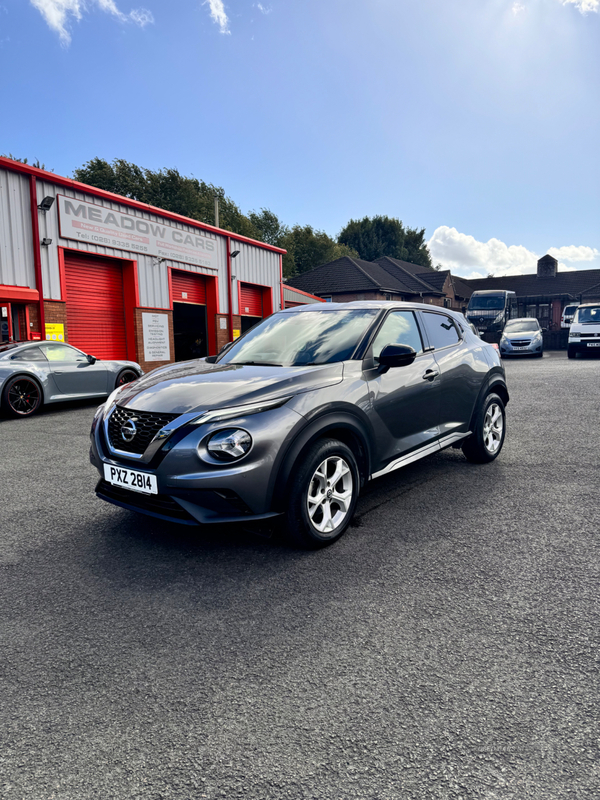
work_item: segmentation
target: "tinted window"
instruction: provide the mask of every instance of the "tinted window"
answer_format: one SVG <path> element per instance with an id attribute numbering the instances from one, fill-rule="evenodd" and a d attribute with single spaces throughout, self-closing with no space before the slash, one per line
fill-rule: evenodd
<path id="1" fill-rule="evenodd" d="M 398 344 L 410 346 L 418 353 L 422 353 L 422 343 L 415 317 L 413 312 L 405 311 L 397 311 L 389 314 L 386 318 L 373 343 L 373 356 L 377 361 L 383 348 L 389 344 Z"/>
<path id="2" fill-rule="evenodd" d="M 452 320 L 445 315 L 428 312 L 424 312 L 423 315 L 430 345 L 437 349 L 457 344 L 460 340 L 458 332 Z"/>
<path id="3" fill-rule="evenodd" d="M 39 347 L 33 347 L 31 348 L 27 348 L 12 356 L 11 355 L 11 360 L 38 361 L 46 361 L 46 359 Z"/>
<path id="4" fill-rule="evenodd" d="M 41 346 L 41 348 L 49 361 L 62 361 L 85 360 L 85 356 L 79 351 L 66 345 L 58 344 L 46 344 Z"/>

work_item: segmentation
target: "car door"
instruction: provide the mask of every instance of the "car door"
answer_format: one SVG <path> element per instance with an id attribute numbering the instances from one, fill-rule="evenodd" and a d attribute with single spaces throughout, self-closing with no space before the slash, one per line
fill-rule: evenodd
<path id="1" fill-rule="evenodd" d="M 60 343 L 45 343 L 40 346 L 49 363 L 51 373 L 60 395 L 77 396 L 103 394 L 107 393 L 107 386 L 108 374 L 103 362 L 97 361 L 92 365 L 84 353 L 68 345 Z"/>
<path id="2" fill-rule="evenodd" d="M 440 432 L 442 440 L 449 435 L 467 432 L 473 410 L 482 382 L 489 368 L 484 356 L 482 346 L 474 347 L 467 342 L 456 322 L 447 313 L 432 311 L 419 312 L 424 326 L 426 335 L 440 372 Z"/>
<path id="3" fill-rule="evenodd" d="M 439 435 L 440 391 L 439 370 L 433 353 L 425 351 L 415 312 L 408 310 L 392 310 L 386 317 L 375 336 L 364 363 L 372 402 L 373 424 L 377 437 L 376 450 L 378 466 L 372 471 L 377 472 L 395 458 L 435 442 Z M 379 371 L 378 356 L 387 344 L 401 344 L 413 347 L 417 354 L 415 361 L 410 365 L 392 368 L 383 373 Z"/>

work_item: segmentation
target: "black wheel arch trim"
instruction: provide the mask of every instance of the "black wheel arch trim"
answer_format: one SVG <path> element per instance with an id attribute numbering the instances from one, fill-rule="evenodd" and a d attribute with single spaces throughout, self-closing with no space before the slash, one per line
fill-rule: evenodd
<path id="1" fill-rule="evenodd" d="M 509 395 L 504 375 L 496 368 L 487 378 L 483 383 L 481 387 L 474 405 L 469 424 L 469 428 L 472 432 L 477 413 L 486 396 L 495 391 L 502 400 L 505 406 L 509 401 Z"/>
<path id="2" fill-rule="evenodd" d="M 291 431 L 280 449 L 272 471 L 268 489 L 269 507 L 279 512 L 285 506 L 286 488 L 291 477 L 294 466 L 302 452 L 314 442 L 331 432 L 332 436 L 337 432 L 338 439 L 341 431 L 346 437 L 339 439 L 352 448 L 360 470 L 361 486 L 368 480 L 371 469 L 372 457 L 370 441 L 374 439 L 374 433 L 366 417 L 354 406 L 342 403 L 336 404 L 312 413 L 309 419 L 303 418 L 305 423 Z"/>

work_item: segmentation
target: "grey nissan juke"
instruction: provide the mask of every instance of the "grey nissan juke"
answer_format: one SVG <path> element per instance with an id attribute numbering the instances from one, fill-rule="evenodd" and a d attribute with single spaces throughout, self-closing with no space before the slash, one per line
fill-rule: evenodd
<path id="1" fill-rule="evenodd" d="M 418 303 L 354 302 L 345 304 L 321 303 L 274 313 L 215 356 L 161 367 L 118 389 L 97 410 L 92 424 L 90 459 L 102 475 L 95 491 L 100 498 L 122 507 L 183 524 L 259 521 L 282 517 L 289 538 L 297 545 L 315 549 L 335 542 L 349 525 L 363 484 L 449 446 L 460 447 L 469 462 L 492 462 L 501 452 L 506 430 L 505 407 L 509 399 L 503 366 L 496 350 L 473 334 L 461 313 Z"/>

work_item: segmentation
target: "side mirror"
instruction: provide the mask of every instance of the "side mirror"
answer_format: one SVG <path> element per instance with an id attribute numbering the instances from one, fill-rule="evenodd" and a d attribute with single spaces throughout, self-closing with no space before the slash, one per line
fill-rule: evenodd
<path id="1" fill-rule="evenodd" d="M 413 363 L 417 355 L 416 351 L 411 347 L 406 345 L 388 344 L 382 350 L 379 357 L 379 362 L 380 368 L 387 368 L 385 369 L 400 367 L 409 365 Z"/>
<path id="2" fill-rule="evenodd" d="M 93 355 L 88 354 L 87 353 L 86 358 L 89 364 L 95 364 L 97 360 Z"/>
<path id="3" fill-rule="evenodd" d="M 548 332 L 548 328 L 544 327 L 541 329 L 543 333 L 546 332 Z"/>

